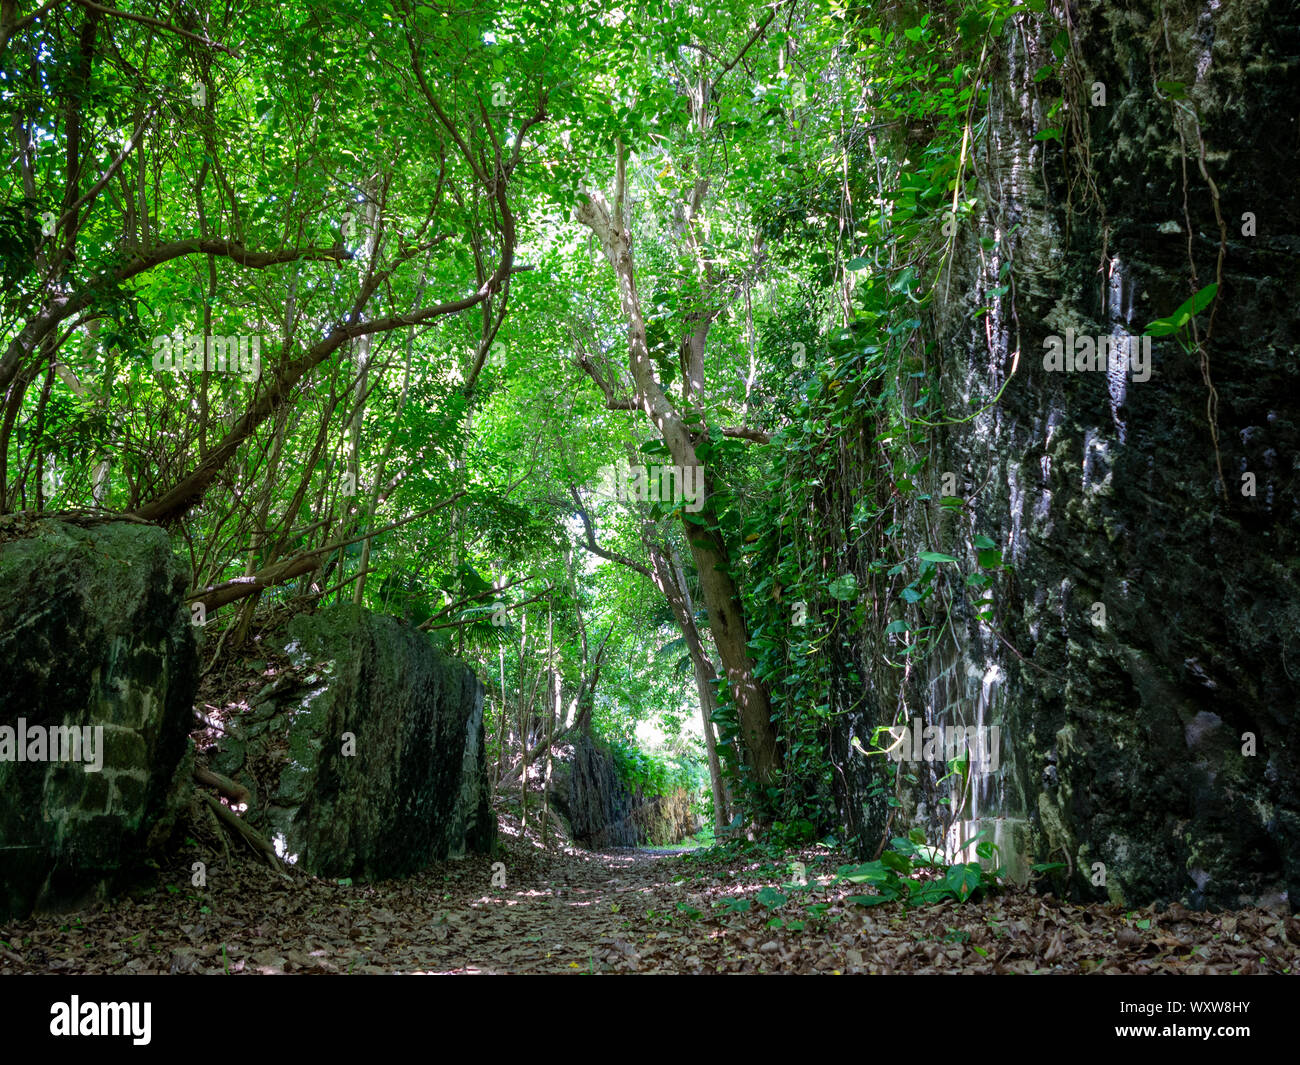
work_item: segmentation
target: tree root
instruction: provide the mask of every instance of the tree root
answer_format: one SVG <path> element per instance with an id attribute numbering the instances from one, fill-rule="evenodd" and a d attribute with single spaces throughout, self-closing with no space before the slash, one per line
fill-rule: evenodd
<path id="1" fill-rule="evenodd" d="M 251 805 L 252 797 L 248 790 L 242 785 L 216 772 L 201 766 L 196 766 L 193 772 L 193 779 L 199 784 L 214 788 L 233 802 L 247 805 Z"/>
<path id="2" fill-rule="evenodd" d="M 226 838 L 226 833 L 222 830 L 221 825 L 212 809 L 209 805 L 204 804 L 202 807 L 206 813 L 211 826 L 214 837 L 221 847 L 224 863 L 229 864 L 231 860 L 230 850 Z"/>
<path id="3" fill-rule="evenodd" d="M 243 839 L 253 851 L 265 859 L 270 867 L 277 872 L 284 872 L 283 865 L 273 848 L 258 832 L 248 825 L 232 811 L 211 795 L 205 792 L 198 792 L 223 825 L 234 834 Z"/>

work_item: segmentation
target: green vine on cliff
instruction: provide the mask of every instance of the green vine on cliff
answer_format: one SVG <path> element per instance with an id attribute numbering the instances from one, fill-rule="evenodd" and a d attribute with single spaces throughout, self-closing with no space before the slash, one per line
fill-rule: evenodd
<path id="1" fill-rule="evenodd" d="M 942 571 L 957 558 L 940 552 L 933 529 L 919 552 L 906 535 L 912 516 L 928 513 L 935 501 L 924 488 L 936 428 L 975 418 L 987 403 L 970 413 L 942 411 L 930 307 L 952 256 L 959 226 L 974 217 L 978 200 L 965 192 L 988 122 L 976 117 L 987 104 L 986 72 L 996 39 L 1033 5 L 979 2 L 961 7 L 946 27 L 935 15 L 894 31 L 880 25 L 859 27 L 855 50 L 863 82 L 873 87 L 872 115 L 891 129 L 891 101 L 907 100 L 909 121 L 927 125 L 925 140 L 850 141 L 843 151 L 856 151 L 840 201 L 810 203 L 806 190 L 818 182 L 798 171 L 778 194 L 784 236 L 793 210 L 820 213 L 845 230 L 844 201 L 875 204 L 868 218 L 847 218 L 868 250 L 840 259 L 837 280 L 852 297 L 846 302 L 810 290 L 809 309 L 822 317 L 821 335 L 810 345 L 795 320 L 772 323 L 766 341 L 769 348 L 819 349 L 784 417 L 789 426 L 773 438 L 774 462 L 755 495 L 770 502 L 756 506 L 743 527 L 746 565 L 753 575 L 747 599 L 757 676 L 772 689 L 788 766 L 780 787 L 767 797 L 786 819 L 807 818 L 825 825 L 837 767 L 825 755 L 831 720 L 861 710 L 869 688 L 854 662 L 890 660 L 905 680 L 950 625 L 953 579 Z M 976 616 L 988 616 L 993 600 L 981 574 L 957 593 L 970 595 Z M 990 303 L 1014 291 L 1007 254 L 989 294 Z M 992 403 L 999 399 L 1016 367 L 1014 363 Z M 981 242 L 981 254 L 998 246 Z"/>
<path id="2" fill-rule="evenodd" d="M 1175 114 L 1175 128 L 1179 136 L 1182 177 L 1182 204 L 1187 246 L 1192 303 L 1209 291 L 1209 317 L 1204 338 L 1200 334 L 1195 309 L 1186 323 L 1191 345 L 1183 344 L 1185 350 L 1194 350 L 1198 357 L 1200 371 L 1207 391 L 1206 415 L 1211 435 L 1221 493 L 1226 502 L 1227 490 L 1220 449 L 1217 419 L 1218 395 L 1211 376 L 1208 345 L 1212 335 L 1222 289 L 1223 267 L 1227 244 L 1227 227 L 1222 212 L 1218 187 L 1208 172 L 1207 153 L 1198 110 L 1182 82 L 1167 80 L 1156 83 L 1157 94 L 1163 93 Z M 1216 253 L 1215 280 L 1212 285 L 1200 287 L 1193 245 L 1193 228 L 1188 201 L 1189 183 L 1187 168 L 1187 138 L 1179 114 L 1189 123 L 1196 142 L 1198 169 L 1208 189 L 1220 237 Z M 1172 66 L 1173 50 L 1170 39 L 1167 14 L 1162 9 L 1161 16 L 1164 41 Z"/>

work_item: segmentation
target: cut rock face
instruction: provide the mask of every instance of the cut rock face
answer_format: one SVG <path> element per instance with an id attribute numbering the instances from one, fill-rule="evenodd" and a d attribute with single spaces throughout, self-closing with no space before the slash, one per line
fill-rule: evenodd
<path id="1" fill-rule="evenodd" d="M 1071 32 L 1084 86 L 1105 86 L 1107 106 L 1079 101 L 1090 117 L 1086 147 L 1098 184 L 1097 205 L 1071 207 L 1073 169 L 1034 140 L 1042 125 L 1032 81 L 1049 43 L 1003 40 L 1007 59 L 990 85 L 990 157 L 976 215 L 964 224 L 933 309 L 944 410 L 975 410 L 935 434 L 926 490 L 961 507 L 912 507 L 899 522 L 901 543 L 956 557 L 951 575 L 987 575 L 991 612 L 976 611 L 972 594 L 953 596 L 951 613 L 923 617 L 945 636 L 903 686 L 866 631 L 851 666 L 838 668 L 836 778 L 845 822 L 869 849 L 901 823 L 880 799 L 884 759 L 866 759 L 851 748 L 900 716 L 932 726 L 1000 726 L 1002 759 L 995 771 L 973 772 L 964 811 L 952 826 L 943 759 L 915 767 L 919 786 L 903 788 L 901 822 L 949 844 L 984 830 L 1000 862 L 1060 864 L 1051 886 L 1081 901 L 1136 906 L 1177 900 L 1195 908 L 1300 904 L 1300 598 L 1297 594 L 1300 439 L 1293 354 L 1300 318 L 1283 247 L 1293 247 L 1300 198 L 1295 181 L 1278 181 L 1295 115 L 1283 39 L 1296 31 L 1295 11 L 1277 3 L 1226 5 L 1206 12 L 1132 0 L 1117 19 L 1114 5 L 1081 5 Z M 1213 277 L 1219 241 L 1216 201 L 1194 175 L 1184 187 L 1186 155 L 1167 100 L 1142 72 L 1154 64 L 1204 75 L 1186 89 L 1196 100 L 1196 135 L 1216 153 L 1211 175 L 1232 175 L 1223 289 L 1208 350 L 1216 396 L 1216 430 L 1207 422 L 1208 380 L 1174 336 L 1140 335 Z M 1186 201 L 1201 278 L 1195 287 L 1182 220 Z M 1014 264 L 1018 291 L 997 297 L 997 270 Z M 1128 367 L 1097 358 L 1103 340 L 1128 351 Z M 1244 213 L 1273 224 L 1251 237 Z"/>
<path id="2" fill-rule="evenodd" d="M 689 792 L 680 788 L 667 795 L 646 796 L 632 789 L 619 777 L 615 760 L 609 750 L 585 733 L 579 733 L 570 753 L 554 762 L 551 795 L 555 808 L 569 823 L 572 838 L 583 846 L 595 848 L 675 844 L 699 829 L 699 820 L 691 809 Z"/>
<path id="3" fill-rule="evenodd" d="M 187 735 L 197 678 L 194 634 L 183 604 L 184 580 L 163 529 L 121 522 L 90 525 L 44 519 L 0 528 L 0 609 L 0 919 L 26 916 L 34 910 L 77 909 L 106 898 L 162 853 L 188 803 L 192 756 Z"/>
<path id="4" fill-rule="evenodd" d="M 350 605 L 293 618 L 281 643 L 303 681 L 268 684 L 222 742 L 214 762 L 217 769 L 246 785 L 255 797 L 250 818 L 285 858 L 317 876 L 381 879 L 406 875 L 444 858 L 491 850 L 495 833 L 484 754 L 483 689 L 470 667 L 436 649 L 426 635 L 404 622 Z"/>

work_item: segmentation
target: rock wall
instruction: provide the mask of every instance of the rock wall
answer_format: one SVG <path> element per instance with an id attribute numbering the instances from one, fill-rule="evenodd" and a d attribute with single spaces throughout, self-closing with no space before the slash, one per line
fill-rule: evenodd
<path id="1" fill-rule="evenodd" d="M 192 757 L 188 734 L 197 675 L 191 619 L 183 607 L 184 581 L 164 530 L 132 523 L 78 524 L 50 519 L 28 522 L 8 518 L 0 529 L 0 823 L 0 919 L 25 916 L 33 910 L 77 909 L 106 898 L 162 853 L 188 804 Z"/>
<path id="2" fill-rule="evenodd" d="M 580 733 L 568 755 L 554 763 L 551 789 L 552 803 L 568 823 L 573 841 L 593 849 L 676 844 L 699 828 L 699 820 L 691 810 L 689 792 L 679 788 L 669 795 L 648 797 L 630 788 L 619 776 L 614 756 L 590 735 Z"/>
<path id="3" fill-rule="evenodd" d="M 434 648 L 427 636 L 404 622 L 347 605 L 293 618 L 282 643 L 295 672 L 267 685 L 219 745 L 213 767 L 245 784 L 255 797 L 250 817 L 282 854 L 316 875 L 376 879 L 406 875 L 445 857 L 491 850 L 496 836 L 484 755 L 483 688 L 470 668 Z"/>
<path id="4" fill-rule="evenodd" d="M 1021 875 L 1030 860 L 1063 862 L 1055 884 L 1076 897 L 1136 905 L 1177 898 L 1193 906 L 1292 905 L 1300 898 L 1300 734 L 1300 615 L 1297 487 L 1300 475 L 1298 384 L 1300 187 L 1294 176 L 1300 13 L 1289 3 L 1175 4 L 1128 0 L 1069 7 L 1081 80 L 1087 162 L 1034 135 L 1070 119 L 1043 114 L 1054 83 L 1036 86 L 1033 74 L 1053 61 L 1046 32 L 1008 33 L 992 79 L 987 151 L 977 159 L 981 215 L 959 235 L 950 288 L 940 290 L 934 322 L 947 410 L 971 410 L 993 401 L 1019 352 L 1018 367 L 995 407 L 939 434 L 928 488 L 938 500 L 949 473 L 965 506 L 916 516 L 908 534 L 914 544 L 956 555 L 965 573 L 976 570 L 975 535 L 992 538 L 1008 566 L 994 581 L 995 616 L 985 623 L 954 593 L 951 627 L 928 662 L 902 686 L 863 643 L 856 663 L 869 676 L 871 697 L 855 711 L 839 745 L 895 718 L 1001 727 L 999 770 L 977 774 L 961 816 L 949 827 L 934 766 L 921 767 L 920 784 L 904 797 L 907 817 L 957 841 L 988 828 Z M 1200 358 L 1166 337 L 1153 340 L 1151 374 L 1049 371 L 1043 364 L 1050 336 L 1134 337 L 1214 279 L 1221 238 L 1214 193 L 1201 173 L 1201 144 L 1226 230 L 1221 295 L 1206 352 L 1217 403 L 1218 458 L 1206 410 L 1210 395 Z M 871 816 L 861 759 L 848 792 L 846 818 Z M 1009 260 L 1014 286 L 1000 296 L 1000 267 Z"/>
<path id="5" fill-rule="evenodd" d="M 657 795 L 642 801 L 634 808 L 633 818 L 638 828 L 638 835 L 643 844 L 651 846 L 667 846 L 678 843 L 697 832 L 702 827 L 702 821 L 692 809 L 690 792 L 684 788 L 678 788 L 665 795 Z"/>
<path id="6" fill-rule="evenodd" d="M 585 732 L 574 741 L 571 754 L 556 762 L 553 768 L 552 801 L 568 822 L 575 842 L 594 849 L 610 847 L 636 847 L 639 841 L 637 828 L 631 816 L 635 797 L 618 776 L 614 757 Z"/>

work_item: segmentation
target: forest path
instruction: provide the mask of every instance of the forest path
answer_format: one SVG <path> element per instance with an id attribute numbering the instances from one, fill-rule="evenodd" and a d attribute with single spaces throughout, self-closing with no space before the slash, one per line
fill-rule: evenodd
<path id="1" fill-rule="evenodd" d="M 960 906 L 952 902 L 908 911 L 894 904 L 866 909 L 845 898 L 859 889 L 829 885 L 838 859 L 819 850 L 783 856 L 780 864 L 758 857 L 721 859 L 678 852 L 546 850 L 504 835 L 500 855 L 443 862 L 406 879 L 361 885 L 278 873 L 248 861 L 215 861 L 206 853 L 183 854 L 160 887 L 75 915 L 41 917 L 0 925 L 0 972 L 442 973 L 987 972 L 1300 972 L 1300 921 L 1258 910 L 1219 914 L 1193 913 L 1175 905 L 1158 914 L 1151 908 L 1131 913 L 1112 905 L 1076 905 L 1015 890 Z M 789 857 L 806 863 L 809 887 L 796 891 Z M 191 887 L 191 862 L 206 861 L 207 886 Z"/>

